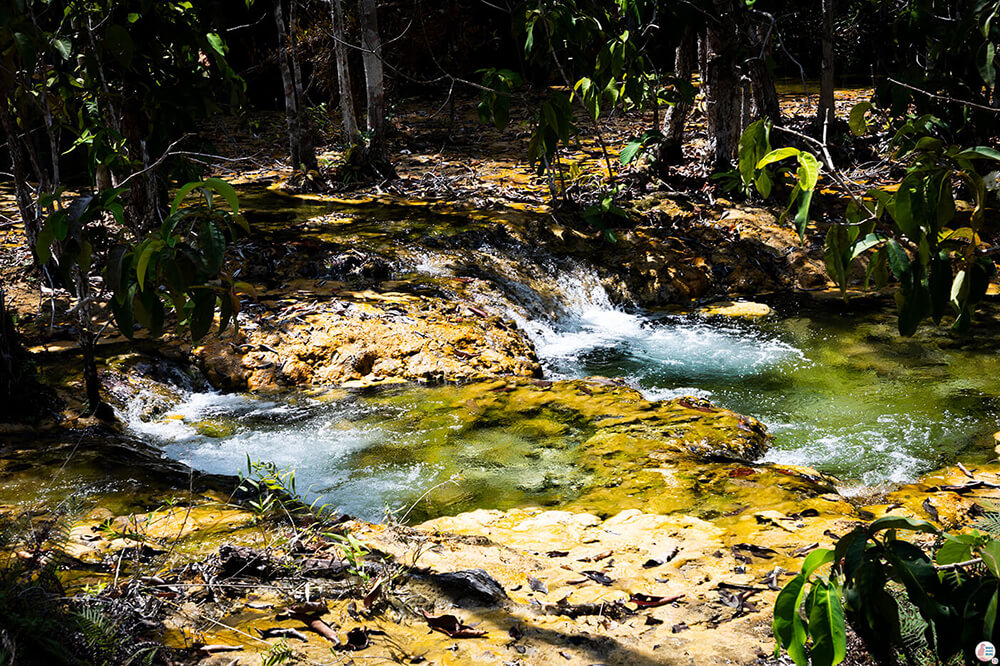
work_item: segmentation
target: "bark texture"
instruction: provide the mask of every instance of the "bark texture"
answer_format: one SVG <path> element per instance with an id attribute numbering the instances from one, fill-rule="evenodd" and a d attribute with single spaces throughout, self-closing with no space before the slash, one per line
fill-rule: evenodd
<path id="1" fill-rule="evenodd" d="M 820 89 L 820 101 L 817 116 L 821 123 L 831 123 L 834 119 L 834 56 L 833 41 L 834 37 L 833 20 L 833 0 L 822 0 L 822 20 L 821 41 L 822 55 Z"/>
<path id="2" fill-rule="evenodd" d="M 675 104 L 667 109 L 661 129 L 663 140 L 660 148 L 659 161 L 668 164 L 677 164 L 682 158 L 683 133 L 686 120 L 692 107 L 693 100 L 682 92 Z M 697 35 L 694 30 L 688 30 L 683 37 L 675 52 L 674 76 L 680 80 L 690 82 L 696 65 L 697 55 Z"/>
<path id="3" fill-rule="evenodd" d="M 387 161 L 387 151 L 385 131 L 384 88 L 381 41 L 379 36 L 376 4 L 375 0 L 359 0 L 359 11 L 362 41 L 362 54 L 365 74 L 367 109 L 366 124 L 369 137 L 369 160 L 374 166 Z"/>
<path id="4" fill-rule="evenodd" d="M 347 36 L 343 13 L 342 0 L 330 0 L 331 17 L 335 41 L 334 46 L 336 65 L 340 108 L 342 120 L 342 125 L 346 140 L 351 145 L 357 145 L 360 138 L 354 105 L 347 48 Z"/>

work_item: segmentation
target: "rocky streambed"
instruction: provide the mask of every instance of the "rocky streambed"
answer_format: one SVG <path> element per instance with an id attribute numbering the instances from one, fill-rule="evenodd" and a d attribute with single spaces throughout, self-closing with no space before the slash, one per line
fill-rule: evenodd
<path id="1" fill-rule="evenodd" d="M 959 527 L 986 508 L 1000 483 L 991 457 L 996 402 L 989 386 L 976 382 L 988 355 L 932 338 L 910 367 L 899 360 L 915 351 L 887 335 L 888 323 L 858 313 L 858 332 L 821 344 L 829 332 L 807 317 L 768 318 L 771 308 L 761 305 L 697 310 L 700 301 L 821 285 L 817 262 L 761 211 L 733 211 L 702 222 L 705 212 L 654 199 L 641 205 L 647 222 L 608 244 L 556 217 L 515 209 L 487 212 L 393 202 L 324 204 L 257 189 L 242 193 L 258 233 L 242 247 L 244 277 L 259 289 L 240 317 L 241 330 L 191 346 L 179 341 L 150 341 L 141 355 L 106 346 L 104 378 L 125 424 L 119 432 L 88 427 L 48 435 L 45 457 L 21 434 L 3 444 L 5 517 L 17 519 L 12 557 L 33 562 L 56 550 L 68 557 L 65 585 L 141 600 L 158 637 L 185 661 L 256 663 L 285 650 L 304 664 L 379 658 L 402 663 L 751 663 L 772 652 L 769 608 L 786 577 L 813 548 L 826 547 L 858 523 L 892 512 Z M 357 517 L 319 520 L 288 496 L 293 467 L 299 495 Z M 916 386 L 933 386 L 927 418 L 905 408 Z M 798 438 L 814 443 L 813 458 L 849 480 L 813 469 Z M 624 309 L 622 305 L 683 307 L 655 313 Z M 732 314 L 765 317 L 750 324 L 733 324 Z M 240 468 L 257 482 L 236 490 Z M 902 421 L 903 433 L 867 422 Z M 961 458 L 967 465 L 921 474 Z M 880 391 L 882 404 L 856 412 Z M 861 479 L 860 469 L 874 469 L 881 477 Z M 839 462 L 819 454 L 840 449 Z"/>

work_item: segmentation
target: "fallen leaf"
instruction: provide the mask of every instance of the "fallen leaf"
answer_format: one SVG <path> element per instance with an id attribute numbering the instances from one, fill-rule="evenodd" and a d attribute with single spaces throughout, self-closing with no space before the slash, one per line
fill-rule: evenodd
<path id="1" fill-rule="evenodd" d="M 672 603 L 684 597 L 684 594 L 668 596 L 661 596 L 649 595 L 642 593 L 634 593 L 629 597 L 629 602 L 635 604 L 639 607 L 657 607 Z"/>
<path id="2" fill-rule="evenodd" d="M 606 586 L 610 586 L 615 580 L 601 572 L 588 570 L 580 573 L 593 581 Z"/>
<path id="3" fill-rule="evenodd" d="M 463 624 L 456 616 L 448 614 L 436 617 L 429 615 L 425 611 L 424 616 L 430 628 L 445 634 L 453 638 L 474 638 L 483 637 L 487 635 L 486 631 L 477 630 L 472 626 Z"/>
<path id="4" fill-rule="evenodd" d="M 545 594 L 549 593 L 548 589 L 544 582 L 539 579 L 532 576 L 528 576 L 528 580 L 529 586 L 531 590 Z"/>
<path id="5" fill-rule="evenodd" d="M 338 647 L 339 649 L 351 651 L 358 651 L 366 649 L 370 644 L 369 632 L 364 628 L 357 627 L 347 632 L 347 641 Z"/>
<path id="6" fill-rule="evenodd" d="M 294 628 L 278 627 L 273 627 L 262 630 L 258 628 L 256 628 L 261 637 L 266 639 L 278 637 L 287 638 L 292 638 L 305 642 L 309 641 L 306 636 Z"/>

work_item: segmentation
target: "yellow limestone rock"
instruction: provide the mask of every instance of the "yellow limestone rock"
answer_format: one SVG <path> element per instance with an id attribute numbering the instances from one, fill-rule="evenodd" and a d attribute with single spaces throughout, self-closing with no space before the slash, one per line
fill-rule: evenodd
<path id="1" fill-rule="evenodd" d="M 698 309 L 698 313 L 707 316 L 718 316 L 748 318 L 755 318 L 769 315 L 772 311 L 770 307 L 765 304 L 746 301 L 728 301 L 711 304 Z"/>

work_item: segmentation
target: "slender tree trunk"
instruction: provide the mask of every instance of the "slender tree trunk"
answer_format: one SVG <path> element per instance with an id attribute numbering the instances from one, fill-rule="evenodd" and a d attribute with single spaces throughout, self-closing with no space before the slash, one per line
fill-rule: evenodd
<path id="1" fill-rule="evenodd" d="M 366 83 L 367 103 L 367 131 L 369 135 L 369 161 L 379 170 L 383 164 L 388 164 L 385 131 L 384 93 L 384 82 L 381 43 L 378 28 L 376 0 L 359 0 L 359 12 L 362 38 L 361 42 Z"/>
<path id="2" fill-rule="evenodd" d="M 340 99 L 339 103 L 342 117 L 342 125 L 346 141 L 353 146 L 359 143 L 360 138 L 354 106 L 349 64 L 348 60 L 346 27 L 343 15 L 342 0 L 330 0 L 331 17 L 335 39 L 334 47 L 337 72 L 338 87 Z"/>
<path id="3" fill-rule="evenodd" d="M 307 115 L 305 90 L 303 85 L 297 45 L 298 33 L 297 12 L 298 0 L 290 0 L 288 35 L 289 56 L 296 101 L 295 107 L 297 132 L 298 150 L 302 166 L 307 171 L 318 171 L 318 166 L 309 119 Z"/>
<path id="4" fill-rule="evenodd" d="M 43 222 L 41 212 L 35 204 L 34 198 L 29 181 L 30 180 L 28 159 L 20 138 L 21 133 L 11 118 L 7 104 L 9 97 L 6 90 L 0 90 L 0 127 L 6 136 L 13 174 L 15 199 L 22 218 L 25 236 L 29 247 L 34 254 L 38 235 Z"/>
<path id="5" fill-rule="evenodd" d="M 288 30 L 286 28 L 282 6 L 282 0 L 274 0 L 274 13 L 279 43 L 278 52 L 279 68 L 282 79 L 285 104 L 285 113 L 289 139 L 290 159 L 293 170 L 315 170 L 317 166 L 315 154 L 301 121 L 303 117 L 300 108 L 301 100 L 297 97 L 292 62 L 295 57 Z"/>
<path id="6" fill-rule="evenodd" d="M 664 115 L 664 119 L 661 129 L 663 140 L 660 147 L 659 159 L 660 163 L 675 164 L 681 161 L 682 156 L 683 133 L 687 117 L 692 107 L 693 100 L 683 89 L 674 105 L 668 108 Z M 695 68 L 697 56 L 697 33 L 693 30 L 689 29 L 684 35 L 675 52 L 674 76 L 679 80 L 690 83 Z"/>
<path id="7" fill-rule="evenodd" d="M 755 26 L 747 26 L 750 33 L 751 53 L 747 63 L 748 75 L 751 87 L 752 103 L 751 122 L 764 117 L 774 123 L 780 122 L 780 107 L 773 77 L 767 66 L 767 56 L 770 50 L 770 45 L 763 40 L 770 40 L 769 35 L 760 33 L 760 28 Z"/>
<path id="8" fill-rule="evenodd" d="M 32 381 L 26 367 L 26 353 L 22 346 L 12 321 L 6 308 L 4 288 L 0 283 L 0 421 L 16 420 L 27 415 L 24 411 L 26 404 L 27 384 Z"/>
<path id="9" fill-rule="evenodd" d="M 834 37 L 833 22 L 833 0 L 821 0 L 822 24 L 821 36 L 822 54 L 820 89 L 820 98 L 817 116 L 821 123 L 831 124 L 834 119 L 835 108 L 834 101 L 834 58 L 833 41 Z"/>
<path id="10" fill-rule="evenodd" d="M 708 21 L 706 40 L 706 67 L 703 78 L 706 94 L 709 164 L 715 171 L 731 170 L 741 128 L 741 89 L 738 54 L 738 40 L 733 37 L 740 34 L 736 13 L 735 0 L 713 0 L 714 17 Z"/>

